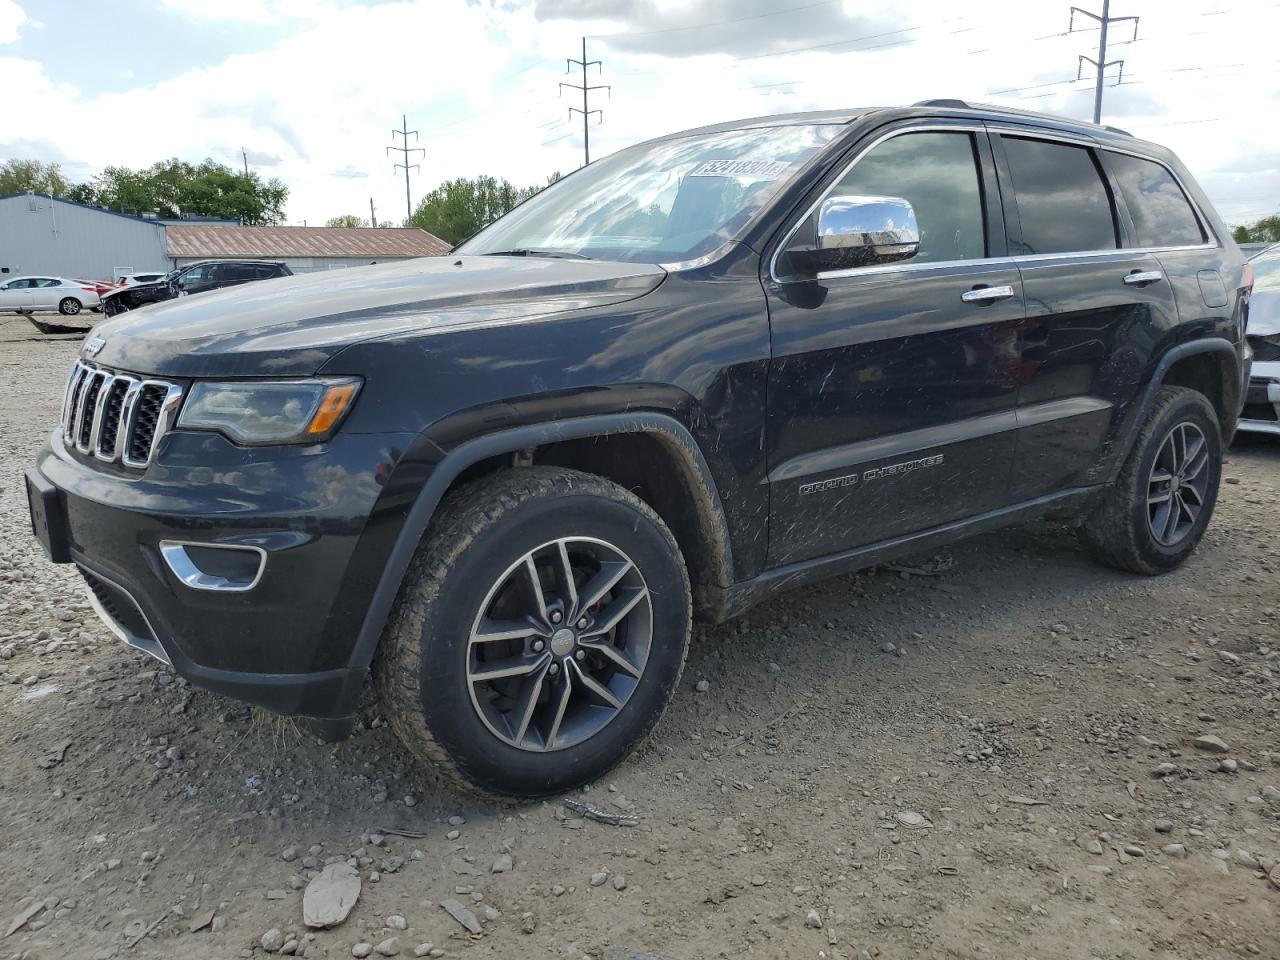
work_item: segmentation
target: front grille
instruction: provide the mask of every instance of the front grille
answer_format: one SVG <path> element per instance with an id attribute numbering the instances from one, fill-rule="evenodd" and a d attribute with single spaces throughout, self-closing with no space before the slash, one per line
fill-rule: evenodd
<path id="1" fill-rule="evenodd" d="M 111 371 L 78 361 L 72 370 L 66 391 L 62 421 L 63 439 L 80 452 L 106 462 L 119 462 L 127 467 L 143 468 L 149 463 L 159 440 L 171 426 L 182 396 L 182 386 L 165 381 L 139 378 Z"/>

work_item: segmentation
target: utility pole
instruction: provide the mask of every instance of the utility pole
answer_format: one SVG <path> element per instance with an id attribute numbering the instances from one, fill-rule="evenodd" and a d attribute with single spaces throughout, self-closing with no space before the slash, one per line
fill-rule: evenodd
<path id="1" fill-rule="evenodd" d="M 249 175 L 249 170 L 247 158 L 247 153 L 244 147 L 242 145 L 242 156 L 244 163 L 244 172 L 246 177 L 250 176 Z"/>
<path id="2" fill-rule="evenodd" d="M 370 201 L 370 208 L 371 216 L 370 225 L 373 229 L 377 227 L 377 222 L 373 198 L 371 196 Z"/>
<path id="3" fill-rule="evenodd" d="M 561 82 L 559 86 L 561 92 L 565 87 L 581 91 L 583 108 L 569 107 L 570 118 L 575 111 L 583 115 L 584 155 L 584 166 L 590 163 L 589 145 L 589 118 L 592 113 L 599 116 L 599 122 L 603 122 L 603 114 L 601 110 L 590 110 L 588 100 L 589 92 L 598 89 L 605 89 L 611 93 L 611 85 L 588 85 L 587 78 L 588 66 L 597 65 L 599 75 L 602 69 L 602 62 L 598 60 L 587 61 L 586 38 L 582 37 L 582 60 L 567 58 L 566 74 L 570 72 L 573 65 L 578 65 L 582 71 L 582 85 Z"/>
<path id="4" fill-rule="evenodd" d="M 408 148 L 408 137 L 411 133 L 417 142 L 418 136 L 418 130 L 409 131 L 407 127 L 407 117 L 402 114 L 402 129 L 392 130 L 393 136 L 399 135 L 403 137 L 403 146 L 390 146 L 386 148 L 388 155 L 393 151 L 403 154 L 404 163 L 393 164 L 393 170 L 403 168 L 405 173 L 407 221 L 412 215 L 412 211 L 410 191 L 410 169 L 421 171 L 420 165 L 416 164 L 410 165 L 408 161 L 411 153 L 421 153 L 425 158 L 425 150 L 421 148 Z"/>
<path id="5" fill-rule="evenodd" d="M 1119 65 L 1120 71 L 1117 77 L 1117 84 L 1122 80 L 1124 60 L 1106 61 L 1109 24 L 1124 21 L 1133 21 L 1133 36 L 1129 42 L 1137 39 L 1138 16 L 1110 17 L 1110 0 L 1103 0 L 1102 12 L 1100 16 L 1092 12 L 1072 5 L 1068 33 L 1074 32 L 1074 18 L 1077 13 L 1090 18 L 1100 25 L 1100 41 L 1096 60 L 1084 55 L 1079 55 L 1077 80 L 1083 78 L 1083 64 L 1088 62 L 1096 68 L 1096 77 L 1093 122 L 1100 125 L 1105 70 L 1109 67 Z"/>

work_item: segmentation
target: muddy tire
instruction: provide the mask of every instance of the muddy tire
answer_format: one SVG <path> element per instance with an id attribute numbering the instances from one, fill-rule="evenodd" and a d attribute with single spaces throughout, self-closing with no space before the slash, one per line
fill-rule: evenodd
<path id="1" fill-rule="evenodd" d="M 1221 479 L 1222 441 L 1216 412 L 1204 395 L 1187 388 L 1162 386 L 1117 481 L 1103 495 L 1082 526 L 1083 539 L 1097 560 L 1110 567 L 1147 575 L 1161 574 L 1177 567 L 1195 550 L 1212 516 Z"/>
<path id="2" fill-rule="evenodd" d="M 566 469 L 536 467 L 504 471 L 464 486 L 447 497 L 411 563 L 375 662 L 374 681 L 389 723 L 409 749 L 457 785 L 484 794 L 532 798 L 556 794 L 599 778 L 637 748 L 653 730 L 677 688 L 688 648 L 692 606 L 687 571 L 674 537 L 658 515 L 634 494 L 603 478 Z"/>

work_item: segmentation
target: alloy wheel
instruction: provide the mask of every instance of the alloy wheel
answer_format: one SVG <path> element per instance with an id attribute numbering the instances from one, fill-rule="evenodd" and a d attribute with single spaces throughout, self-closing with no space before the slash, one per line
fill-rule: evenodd
<path id="1" fill-rule="evenodd" d="M 649 589 L 634 562 L 618 547 L 595 538 L 575 537 L 555 540 L 528 552 L 499 576 L 485 597 L 468 637 L 466 676 L 473 707 L 488 729 L 505 744 L 529 751 L 542 752 L 566 749 L 595 735 L 619 714 L 639 684 L 652 646 L 653 614 Z"/>
<path id="2" fill-rule="evenodd" d="M 1148 483 L 1147 501 L 1149 529 L 1157 542 L 1165 546 L 1175 546 L 1191 532 L 1206 502 L 1209 482 L 1209 447 L 1203 432 L 1192 422 L 1182 422 L 1173 427 L 1161 445 L 1152 467 Z"/>

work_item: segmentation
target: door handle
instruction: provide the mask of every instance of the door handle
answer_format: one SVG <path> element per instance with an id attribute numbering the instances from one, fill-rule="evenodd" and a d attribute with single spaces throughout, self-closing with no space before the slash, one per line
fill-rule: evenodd
<path id="1" fill-rule="evenodd" d="M 969 303 L 988 303 L 1011 298 L 1015 295 L 1013 287 L 1008 285 L 978 287 L 962 293 L 962 301 Z"/>
<path id="2" fill-rule="evenodd" d="M 1163 274 L 1159 271 L 1135 271 L 1124 276 L 1123 282 L 1128 285 L 1146 285 L 1163 279 Z"/>

